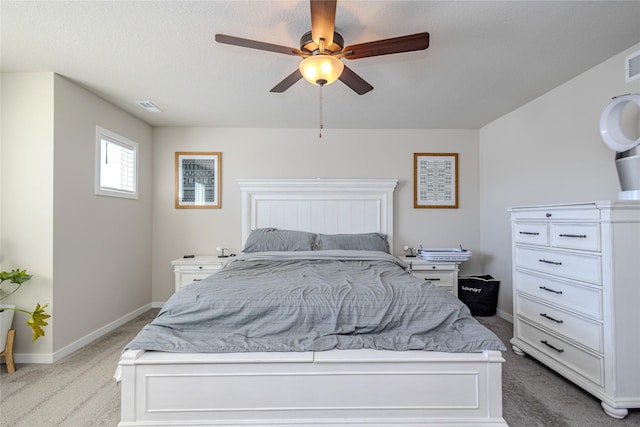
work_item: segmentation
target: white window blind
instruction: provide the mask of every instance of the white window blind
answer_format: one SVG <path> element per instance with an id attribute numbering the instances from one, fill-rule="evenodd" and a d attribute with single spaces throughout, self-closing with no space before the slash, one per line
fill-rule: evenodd
<path id="1" fill-rule="evenodd" d="M 138 144 L 125 138 L 104 129 L 98 127 L 96 137 L 97 168 L 96 173 L 96 194 L 116 197 L 137 198 L 137 154 Z"/>

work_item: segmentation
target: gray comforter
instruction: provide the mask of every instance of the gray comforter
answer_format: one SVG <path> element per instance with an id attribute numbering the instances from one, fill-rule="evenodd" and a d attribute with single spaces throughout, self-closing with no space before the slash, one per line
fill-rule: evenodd
<path id="1" fill-rule="evenodd" d="M 236 352 L 315 351 L 338 349 L 428 350 L 450 352 L 476 352 L 484 350 L 506 350 L 501 341 L 471 316 L 469 310 L 454 296 L 425 281 L 418 279 L 407 273 L 401 260 L 381 252 L 349 251 L 313 251 L 309 252 L 275 252 L 239 255 L 218 272 L 206 279 L 183 288 L 169 299 L 153 322 L 146 326 L 125 348 L 174 352 Z"/>

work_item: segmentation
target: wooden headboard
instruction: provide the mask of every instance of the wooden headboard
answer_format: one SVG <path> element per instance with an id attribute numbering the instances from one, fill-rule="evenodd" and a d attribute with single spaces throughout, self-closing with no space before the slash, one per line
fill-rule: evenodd
<path id="1" fill-rule="evenodd" d="M 346 234 L 372 232 L 378 232 L 387 234 L 391 252 L 393 254 L 393 193 L 397 183 L 396 179 L 237 179 L 241 192 L 242 248 L 251 230 L 258 228 L 273 227 L 281 229 L 296 230 L 330 234 Z"/>

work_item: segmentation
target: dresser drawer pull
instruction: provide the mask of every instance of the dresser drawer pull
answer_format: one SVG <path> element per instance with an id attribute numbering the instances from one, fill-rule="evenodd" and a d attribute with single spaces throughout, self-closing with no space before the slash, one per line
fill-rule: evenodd
<path id="1" fill-rule="evenodd" d="M 203 280 L 201 279 L 193 279 L 192 281 L 194 282 Z"/>
<path id="2" fill-rule="evenodd" d="M 563 323 L 563 320 L 558 320 L 554 318 L 549 316 L 545 313 L 540 313 L 540 317 L 541 316 L 545 318 L 553 321 L 560 324 Z"/>
<path id="3" fill-rule="evenodd" d="M 530 232 L 523 231 L 519 232 L 519 234 L 528 235 L 540 235 L 540 233 L 536 232 Z"/>
<path id="4" fill-rule="evenodd" d="M 202 269 L 203 269 L 203 266 L 200 266 L 197 268 Z"/>
<path id="5" fill-rule="evenodd" d="M 559 234 L 560 237 L 577 238 L 586 238 L 589 236 L 585 235 L 567 234 Z"/>
<path id="6" fill-rule="evenodd" d="M 540 342 L 553 349 L 560 353 L 564 352 L 564 350 L 563 349 L 559 349 L 550 344 L 545 340 L 541 340 Z"/>
<path id="7" fill-rule="evenodd" d="M 544 286 L 539 286 L 540 289 L 553 293 L 557 294 L 561 294 L 563 293 L 562 291 L 558 291 L 550 288 L 548 288 Z"/>
<path id="8" fill-rule="evenodd" d="M 555 265 L 562 265 L 562 263 L 560 262 L 551 261 L 543 259 L 539 259 L 539 262 Z"/>
<path id="9" fill-rule="evenodd" d="M 425 278 L 425 280 L 432 281 L 438 281 L 442 279 L 438 278 Z"/>

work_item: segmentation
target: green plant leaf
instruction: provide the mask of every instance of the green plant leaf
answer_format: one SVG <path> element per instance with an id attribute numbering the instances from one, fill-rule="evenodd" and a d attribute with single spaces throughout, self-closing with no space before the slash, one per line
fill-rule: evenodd
<path id="1" fill-rule="evenodd" d="M 38 303 L 35 308 L 30 317 L 27 321 L 27 324 L 32 328 L 33 332 L 33 343 L 41 336 L 45 336 L 45 332 L 41 327 L 46 326 L 49 324 L 44 320 L 52 317 L 43 310 L 49 305 L 47 304 L 42 306 Z"/>
<path id="2" fill-rule="evenodd" d="M 21 285 L 23 283 L 31 279 L 32 277 L 31 275 L 27 274 L 26 270 L 15 269 L 8 272 L 0 272 L 0 282 L 4 282 L 4 281 L 8 280 L 13 283 Z"/>
<path id="3" fill-rule="evenodd" d="M 42 306 L 38 303 L 32 312 L 19 308 L 12 308 L 12 310 L 26 313 L 30 315 L 30 316 L 26 323 L 33 329 L 33 339 L 34 343 L 40 336 L 46 336 L 43 327 L 49 325 L 45 320 L 52 317 L 44 311 L 48 304 Z M 0 296 L 0 301 L 10 296 L 17 291 L 21 287 L 23 283 L 31 279 L 31 275 L 27 274 L 26 270 L 15 269 L 8 272 L 0 272 L 0 285 L 5 281 L 10 281 L 10 282 L 18 285 L 10 292 Z"/>

